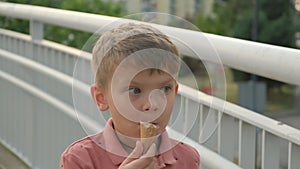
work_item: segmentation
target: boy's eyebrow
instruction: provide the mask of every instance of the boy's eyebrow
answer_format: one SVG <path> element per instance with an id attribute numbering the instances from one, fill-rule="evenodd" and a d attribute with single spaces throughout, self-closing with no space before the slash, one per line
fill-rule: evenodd
<path id="1" fill-rule="evenodd" d="M 171 82 L 172 81 L 176 81 L 172 78 L 168 78 L 168 79 L 158 84 L 161 85 L 166 84 Z M 142 83 L 137 82 L 133 80 L 132 80 L 130 84 L 132 85 L 133 84 L 137 84 L 138 85 Z"/>
<path id="2" fill-rule="evenodd" d="M 169 79 L 160 83 L 160 85 L 166 84 L 171 82 L 172 81 L 176 81 L 172 78 L 169 78 Z"/>

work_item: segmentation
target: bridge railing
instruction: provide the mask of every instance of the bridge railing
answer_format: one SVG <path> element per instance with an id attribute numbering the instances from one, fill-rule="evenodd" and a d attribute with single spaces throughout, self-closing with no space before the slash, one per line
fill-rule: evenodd
<path id="1" fill-rule="evenodd" d="M 81 83 L 73 83 L 72 72 L 73 66 L 81 51 L 44 40 L 38 43 L 31 41 L 29 36 L 6 30 L 0 29 L 0 38 L 2 42 L 6 41 L 9 45 L 1 45 L 0 53 L 1 63 L 1 88 L 6 89 L 1 93 L 2 108 L 3 114 L 1 132 L 1 141 L 30 165 L 34 168 L 52 168 L 57 167 L 60 155 L 67 145 L 76 140 L 85 136 L 89 133 L 94 133 L 100 131 L 105 123 L 103 120 L 108 118 L 97 116 L 97 110 L 91 105 L 92 101 L 89 95 L 89 88 L 87 84 Z M 240 168 L 233 164 L 192 140 L 185 139 L 194 145 L 201 152 L 202 168 L 206 166 L 209 168 Z M 86 107 L 88 111 L 83 113 L 74 110 L 73 106 L 72 91 L 72 84 L 74 88 L 80 90 L 82 99 Z M 24 52 L 23 55 L 15 54 L 22 51 L 25 46 L 30 48 L 31 52 Z M 181 133 L 168 129 L 177 137 L 184 138 Z M 90 64 L 90 59 L 82 57 L 82 63 Z M 17 103 L 19 104 L 16 108 L 12 103 Z M 213 161 L 219 159 L 217 164 Z M 9 47 L 11 44 L 15 49 Z M 47 155 L 43 154 L 47 151 Z"/>
<path id="2" fill-rule="evenodd" d="M 21 34 L 5 30 L 0 30 L 0 56 L 1 110 L 0 137 L 2 142 L 9 147 L 33 168 L 56 168 L 61 152 L 69 143 L 90 133 L 96 132 L 104 126 L 106 116 L 99 118 L 100 115 L 95 114 L 95 107 L 87 107 L 88 112 L 74 111 L 71 85 L 82 93 L 82 99 L 88 103 L 92 102 L 88 90 L 89 77 L 83 76 L 78 83 L 74 83 L 72 78 L 75 62 L 79 60 L 82 66 L 82 70 L 90 64 L 88 55 L 82 56 L 81 51 L 43 40 L 43 24 L 50 24 L 94 33 L 98 28 L 116 20 L 117 18 L 39 7 L 6 3 L 0 3 L 0 15 L 30 20 L 31 36 Z M 227 102 L 223 105 L 223 101 L 204 94 L 189 87 L 181 85 L 177 102 L 184 105 L 178 105 L 171 120 L 175 125 L 170 128 L 170 133 L 174 136 L 179 137 L 185 132 L 187 124 L 191 122 L 196 122 L 185 141 L 194 145 L 200 151 L 203 168 L 240 168 L 228 161 L 234 162 L 243 168 L 254 168 L 257 162 L 264 169 L 278 169 L 283 165 L 291 169 L 299 167 L 300 141 L 300 131 L 274 120 L 268 118 L 251 111 Z M 245 71 L 293 84 L 299 85 L 299 79 L 296 74 L 299 70 L 300 54 L 297 50 L 262 44 L 206 34 L 208 38 L 215 47 L 225 65 Z M 167 33 L 180 35 L 190 41 L 193 48 L 205 53 L 206 50 L 197 45 L 195 38 L 197 32 L 162 26 L 161 29 Z M 205 120 L 218 127 L 209 140 L 203 143 L 203 131 Z M 250 51 L 237 54 L 236 49 Z M 283 162 L 279 161 L 282 154 L 286 157 Z M 196 114 L 188 114 L 196 110 Z M 191 53 L 184 54 L 193 57 Z M 212 104 L 212 99 L 218 100 Z M 286 62 L 282 62 L 284 56 Z M 175 121 L 180 118 L 183 121 Z M 87 74 L 91 72 L 83 72 Z M 261 144 L 257 143 L 257 139 Z M 223 158 L 216 154 L 220 154 Z"/>

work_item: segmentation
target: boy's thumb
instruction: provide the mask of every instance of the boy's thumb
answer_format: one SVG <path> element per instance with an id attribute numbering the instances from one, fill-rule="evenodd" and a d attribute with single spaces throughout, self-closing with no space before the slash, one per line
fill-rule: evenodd
<path id="1" fill-rule="evenodd" d="M 139 141 L 137 141 L 136 144 L 135 148 L 133 150 L 125 160 L 123 163 L 128 163 L 138 158 L 140 158 L 141 154 L 142 156 L 143 151 L 143 147 L 141 142 Z"/>

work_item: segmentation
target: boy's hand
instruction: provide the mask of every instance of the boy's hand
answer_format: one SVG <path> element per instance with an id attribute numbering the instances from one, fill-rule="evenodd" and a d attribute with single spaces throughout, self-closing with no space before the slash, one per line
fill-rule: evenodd
<path id="1" fill-rule="evenodd" d="M 156 148 L 155 144 L 152 144 L 147 152 L 143 155 L 142 156 L 143 151 L 143 147 L 140 141 L 137 141 L 136 146 L 132 152 L 123 162 L 118 169 L 156 169 L 156 160 L 155 158 Z"/>

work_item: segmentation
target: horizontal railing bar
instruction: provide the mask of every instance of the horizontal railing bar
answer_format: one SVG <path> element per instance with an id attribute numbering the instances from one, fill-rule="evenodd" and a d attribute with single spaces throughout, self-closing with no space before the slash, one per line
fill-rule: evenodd
<path id="1" fill-rule="evenodd" d="M 221 111 L 226 114 L 241 120 L 259 128 L 263 129 L 273 134 L 291 141 L 296 144 L 300 145 L 300 130 L 294 128 L 282 123 L 282 122 L 269 118 L 255 112 L 239 106 L 225 101 L 218 98 L 207 95 L 197 90 L 184 85 L 180 83 L 179 93 L 183 96 L 188 98 L 192 100 L 203 104 L 217 110 Z"/>
<path id="2" fill-rule="evenodd" d="M 85 92 L 89 92 L 89 88 L 90 88 L 88 85 L 69 76 L 65 74 L 47 67 L 47 66 L 42 65 L 29 59 L 27 59 L 18 55 L 8 52 L 4 50 L 0 49 L 0 57 L 2 57 L 27 67 L 35 71 L 40 72 L 48 76 L 50 76 L 58 80 L 63 83 L 68 85 L 71 87 L 76 87 L 76 89 Z"/>
<path id="3" fill-rule="evenodd" d="M 183 42 L 192 50 L 186 51 L 186 47 L 179 46 L 180 49 L 184 49 L 184 51 L 181 50 L 185 55 L 206 61 L 210 61 L 219 64 L 221 63 L 229 67 L 254 74 L 296 85 L 300 85 L 300 78 L 296 78 L 300 69 L 299 65 L 300 61 L 300 50 L 255 42 L 239 39 L 200 32 L 189 30 L 164 26 L 158 26 L 166 33 L 177 38 Z M 214 56 L 213 52 L 215 52 L 219 57 Z M 206 43 L 210 43 L 210 45 L 205 45 Z M 207 47 L 211 47 L 208 50 Z"/>
<path id="4" fill-rule="evenodd" d="M 203 163 L 209 166 L 210 166 L 211 169 L 241 169 L 240 167 L 230 161 L 229 161 L 218 154 L 206 148 L 198 143 L 176 131 L 169 127 L 167 127 L 168 134 L 172 137 L 175 138 L 184 138 L 182 141 L 194 147 L 200 152 L 201 152 L 201 163 Z"/>
<path id="5" fill-rule="evenodd" d="M 91 53 L 88 53 L 84 51 L 64 45 L 50 41 L 46 40 L 42 40 L 37 42 L 32 42 L 30 36 L 28 35 L 17 32 L 11 31 L 12 30 L 1 29 L 0 27 L 0 34 L 4 35 L 8 37 L 12 37 L 16 39 L 20 39 L 28 43 L 31 43 L 36 44 L 50 48 L 55 50 L 62 51 L 69 54 L 77 57 L 81 59 L 90 60 L 91 60 Z M 0 3 L 1 5 L 1 1 Z"/>
<path id="6" fill-rule="evenodd" d="M 0 34 L 4 35 L 8 37 L 12 37 L 13 38 L 22 40 L 27 41 L 31 41 L 31 37 L 29 35 L 18 32 L 13 31 L 5 29 L 0 28 Z"/>
<path id="7" fill-rule="evenodd" d="M 56 108 L 64 112 L 76 121 L 78 117 L 75 113 L 74 109 L 65 103 L 50 95 L 32 85 L 25 82 L 0 70 L 0 78 L 1 78 L 15 85 L 33 95 L 46 102 L 50 104 Z M 83 113 L 76 111 L 76 112 L 80 118 L 81 122 L 85 124 L 90 129 L 94 132 L 98 132 L 100 128 L 104 128 L 103 127 L 95 121 L 91 119 Z"/>
<path id="8" fill-rule="evenodd" d="M 254 42 L 204 33 L 183 29 L 165 26 L 153 25 L 160 28 L 167 34 L 184 42 L 184 45 L 188 45 L 197 54 L 201 54 L 202 60 L 217 62 L 215 57 L 212 61 L 211 58 L 212 52 L 216 52 L 220 57 L 222 59 L 217 61 L 229 67 L 277 80 L 296 85 L 300 85 L 300 78 L 297 78 L 300 71 L 299 62 L 300 64 L 300 50 L 293 49 L 271 45 Z M 44 23 L 95 33 L 100 28 L 115 21 L 120 20 L 120 18 L 106 16 L 72 11 L 35 6 L 0 2 L 0 14 L 6 16 L 30 20 L 34 20 Z M 185 50 L 186 46 L 177 45 L 183 53 L 189 56 L 199 57 L 192 53 Z M 207 43 L 211 43 L 211 48 L 207 50 L 207 45 L 204 47 L 198 44 L 205 44 Z"/>
<path id="9" fill-rule="evenodd" d="M 242 120 L 252 125 L 267 131 L 275 135 L 284 139 L 289 140 L 294 143 L 300 145 L 300 130 L 294 128 L 285 124 L 280 121 L 275 120 L 262 115 L 247 109 L 231 103 L 227 102 L 226 103 L 224 113 L 229 114 L 234 117 Z"/>
<path id="10" fill-rule="evenodd" d="M 4 2 L 0 2 L 0 14 L 2 15 L 20 19 L 31 20 L 40 21 L 38 22 L 69 28 L 93 33 L 97 31 L 101 27 L 114 21 L 119 19 L 118 18 L 100 15 L 86 13 L 67 10 L 57 9 L 38 6 L 27 5 L 21 4 L 16 4 Z"/>

